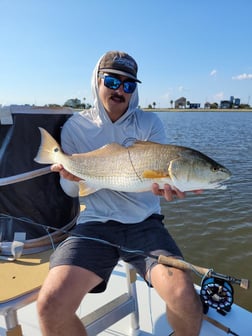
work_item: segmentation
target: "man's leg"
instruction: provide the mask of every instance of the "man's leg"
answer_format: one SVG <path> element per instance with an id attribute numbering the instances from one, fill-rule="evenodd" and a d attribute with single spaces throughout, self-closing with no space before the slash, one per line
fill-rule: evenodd
<path id="1" fill-rule="evenodd" d="M 58 266 L 51 269 L 43 285 L 38 298 L 37 305 L 38 312 L 41 329 L 43 336 L 60 336 L 68 335 L 75 336 L 87 335 L 84 327 L 78 318 L 75 313 L 78 308 L 83 297 L 93 288 L 99 284 L 102 280 L 101 278 L 92 272 L 83 268 L 75 266 L 62 265 L 64 266 Z"/>
<path id="2" fill-rule="evenodd" d="M 167 308 L 167 317 L 174 331 L 174 336 L 198 336 L 200 332 L 203 312 L 202 311 L 202 305 L 198 296 L 193 286 L 191 275 L 187 272 L 172 268 L 159 264 L 153 267 L 151 271 L 151 283 L 161 297 L 165 301 Z"/>

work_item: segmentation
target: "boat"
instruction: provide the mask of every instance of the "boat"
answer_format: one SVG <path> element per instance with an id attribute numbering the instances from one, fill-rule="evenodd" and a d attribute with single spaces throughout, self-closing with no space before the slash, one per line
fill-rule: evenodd
<path id="1" fill-rule="evenodd" d="M 55 247 L 66 235 L 69 229 L 73 226 L 79 210 L 79 204 L 76 199 L 65 198 L 58 186 L 57 174 L 51 174 L 47 166 L 42 168 L 33 161 L 40 140 L 38 126 L 46 128 L 59 140 L 59 131 L 61 126 L 74 111 L 70 109 L 62 109 L 42 108 L 27 106 L 0 107 L 0 227 L 1 233 L 0 248 L 0 267 L 1 271 L 0 284 L 0 336 L 19 336 L 24 335 L 41 336 L 36 309 L 36 300 L 41 286 L 48 271 L 49 258 Z M 164 303 L 153 289 L 148 287 L 143 279 L 137 276 L 135 270 L 129 265 L 120 260 L 113 272 L 106 291 L 100 294 L 88 294 L 78 309 L 77 314 L 82 320 L 87 329 L 88 336 L 101 335 L 125 336 L 146 335 L 166 336 L 172 333 L 172 328 L 167 322 Z M 195 285 L 196 290 L 202 298 L 205 308 L 205 313 L 200 336 L 231 335 L 250 336 L 252 332 L 252 313 L 233 302 L 233 292 L 237 286 L 248 289 L 248 279 L 237 279 L 184 261 L 183 265 L 177 263 L 176 267 L 186 267 L 196 271 L 202 278 L 201 286 Z M 48 183 L 52 186 L 56 186 L 54 192 L 68 211 L 64 213 L 64 222 L 60 214 L 54 213 L 54 203 L 51 208 L 47 203 L 49 194 L 38 195 L 36 191 Z M 158 262 L 171 264 L 163 257 Z M 46 208 L 46 212 L 43 217 L 40 206 Z M 29 149 L 28 154 L 24 154 L 24 146 Z M 48 211 L 53 218 L 53 222 L 48 219 Z M 13 156 L 18 163 L 13 165 Z M 55 222 L 61 222 L 60 228 Z"/>

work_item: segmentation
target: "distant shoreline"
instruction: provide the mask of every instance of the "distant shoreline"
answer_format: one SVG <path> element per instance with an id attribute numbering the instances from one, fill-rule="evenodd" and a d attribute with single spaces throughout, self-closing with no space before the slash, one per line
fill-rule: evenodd
<path id="1" fill-rule="evenodd" d="M 141 110 L 147 112 L 206 112 L 204 113 L 213 112 L 252 112 L 252 108 L 248 109 L 216 109 L 196 108 L 198 109 L 182 108 L 178 109 L 174 108 L 142 108 L 140 107 Z M 83 111 L 83 109 L 84 108 L 76 108 L 57 105 L 48 106 L 44 105 L 45 106 L 27 105 L 16 105 L 14 104 L 9 106 L 13 111 L 16 110 L 25 110 L 23 109 L 32 110 L 34 109 L 38 110 L 39 109 L 44 110 L 48 109 L 49 110 L 68 110 L 76 112 Z M 0 105 L 0 110 L 2 107 L 0 103 Z M 84 110 L 88 111 L 88 109 L 84 109 Z"/>
<path id="2" fill-rule="evenodd" d="M 252 109 L 206 109 L 202 108 L 192 109 L 184 108 L 180 109 L 170 108 L 151 108 L 153 109 L 147 108 L 140 108 L 144 111 L 149 112 L 207 112 L 205 113 L 210 112 L 252 112 Z"/>

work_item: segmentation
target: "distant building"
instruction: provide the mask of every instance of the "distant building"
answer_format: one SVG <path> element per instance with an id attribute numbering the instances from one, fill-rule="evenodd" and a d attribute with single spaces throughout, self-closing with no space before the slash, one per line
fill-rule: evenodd
<path id="1" fill-rule="evenodd" d="M 224 100 L 220 102 L 220 108 L 226 109 L 231 108 L 239 108 L 240 106 L 240 98 L 234 98 L 234 96 L 232 96 L 231 95 L 230 100 Z"/>
<path id="2" fill-rule="evenodd" d="M 200 103 L 190 103 L 189 106 L 190 109 L 195 109 L 200 108 Z"/>
<path id="3" fill-rule="evenodd" d="M 240 98 L 236 98 L 234 99 L 234 103 L 233 107 L 235 108 L 239 108 L 240 106 Z"/>
<path id="4" fill-rule="evenodd" d="M 220 108 L 223 109 L 228 109 L 232 107 L 232 105 L 231 101 L 227 100 L 223 100 L 221 101 L 220 102 Z"/>
<path id="5" fill-rule="evenodd" d="M 206 102 L 204 105 L 205 110 L 206 109 L 210 109 L 211 107 L 211 103 L 210 102 Z"/>
<path id="6" fill-rule="evenodd" d="M 181 97 L 175 101 L 175 109 L 186 108 L 186 99 L 185 97 Z"/>

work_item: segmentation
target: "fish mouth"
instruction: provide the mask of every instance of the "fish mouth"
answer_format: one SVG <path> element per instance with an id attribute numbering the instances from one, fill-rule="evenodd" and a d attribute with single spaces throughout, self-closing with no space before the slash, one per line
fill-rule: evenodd
<path id="1" fill-rule="evenodd" d="M 227 187 L 224 183 L 220 182 L 221 183 L 212 182 L 211 185 L 214 189 L 219 189 L 223 190 L 227 189 Z"/>
<path id="2" fill-rule="evenodd" d="M 223 175 L 226 175 L 226 179 L 229 179 L 232 175 L 231 171 L 228 169 L 224 167 L 220 167 L 219 170 Z"/>
<path id="3" fill-rule="evenodd" d="M 219 173 L 220 172 L 222 176 L 218 176 L 220 177 L 218 179 L 216 175 L 216 178 L 211 182 L 209 183 L 212 184 L 216 184 L 216 186 L 223 186 L 224 183 L 231 178 L 232 174 L 231 171 L 224 167 L 222 167 L 219 169 Z"/>
<path id="4" fill-rule="evenodd" d="M 210 182 L 210 185 L 215 189 L 225 189 L 228 187 L 225 184 L 226 181 L 230 179 L 231 175 L 230 173 L 230 176 L 229 176 L 224 179 L 217 179 L 214 181 Z"/>

